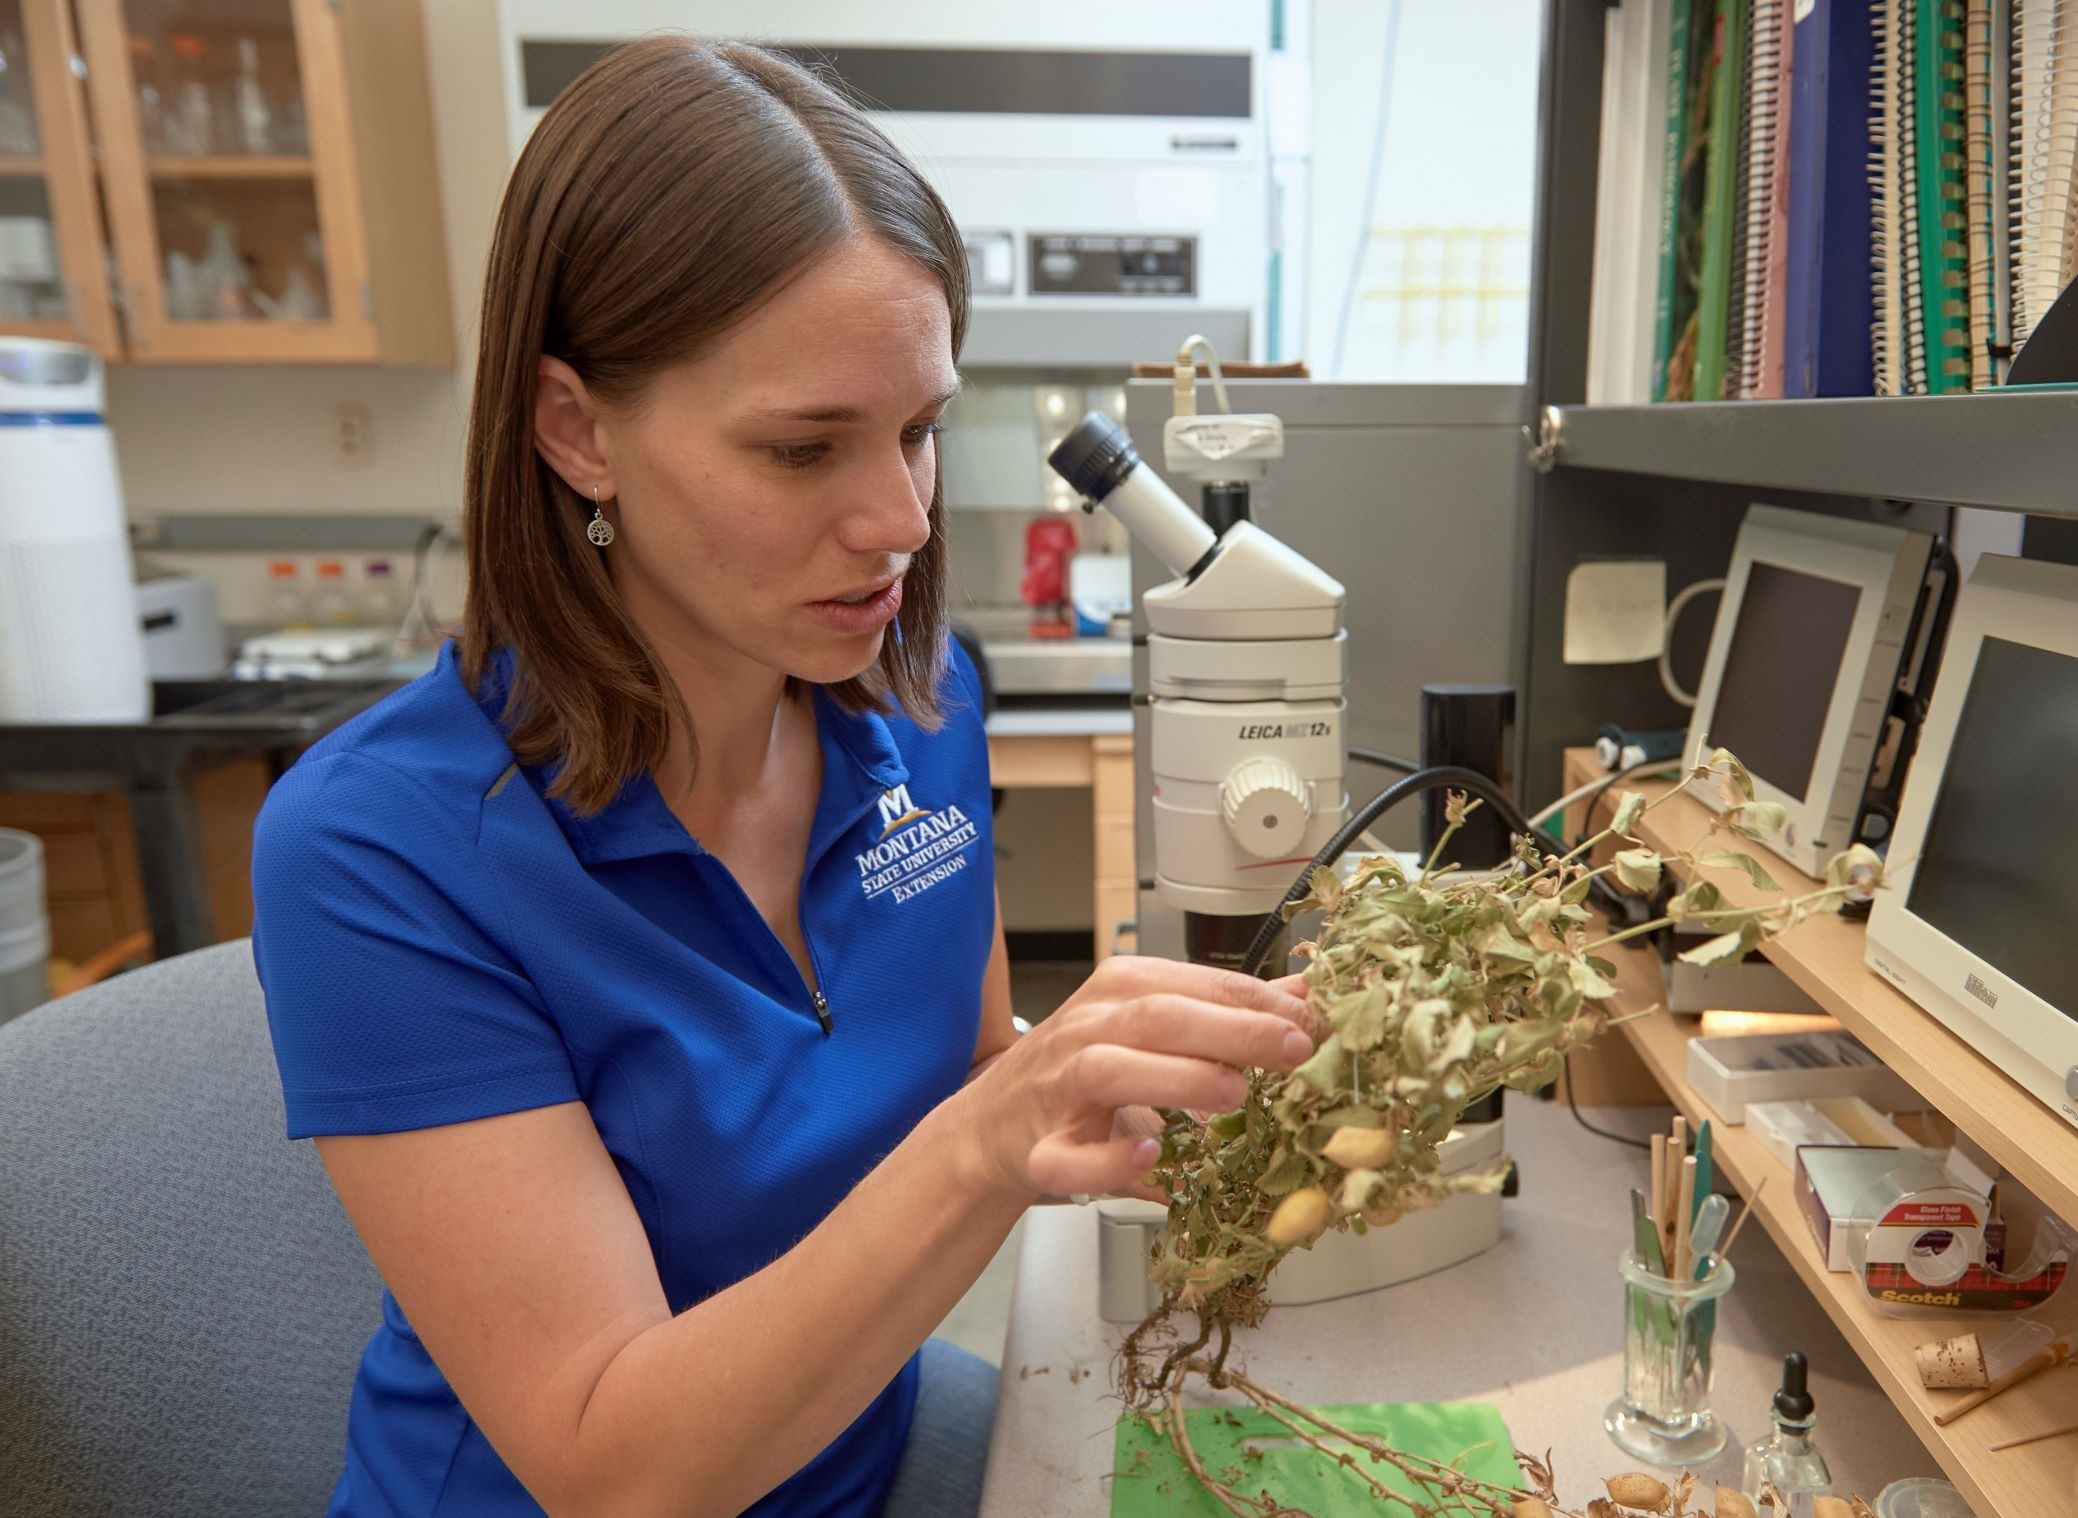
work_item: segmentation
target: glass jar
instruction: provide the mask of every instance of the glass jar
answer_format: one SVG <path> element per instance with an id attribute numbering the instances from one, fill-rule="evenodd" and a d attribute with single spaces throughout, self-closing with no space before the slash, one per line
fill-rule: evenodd
<path id="1" fill-rule="evenodd" d="M 1732 1288 L 1736 1275 L 1728 1262 L 1718 1261 L 1708 1275 L 1692 1281 L 1675 1281 L 1652 1271 L 1636 1253 L 1627 1251 L 1618 1261 L 1625 1288 L 1623 1392 L 1605 1413 L 1605 1426 L 1619 1448 L 1647 1463 L 1676 1468 L 1699 1466 L 1719 1454 L 1726 1443 L 1726 1431 L 1710 1410 L 1717 1300 Z"/>

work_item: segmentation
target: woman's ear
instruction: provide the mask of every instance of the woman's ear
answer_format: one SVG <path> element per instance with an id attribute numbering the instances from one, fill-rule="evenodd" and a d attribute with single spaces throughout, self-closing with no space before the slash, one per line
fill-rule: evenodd
<path id="1" fill-rule="evenodd" d="M 582 497 L 612 499 L 618 494 L 602 428 L 599 408 L 581 378 L 565 361 L 546 355 L 539 360 L 533 419 L 536 452 Z"/>

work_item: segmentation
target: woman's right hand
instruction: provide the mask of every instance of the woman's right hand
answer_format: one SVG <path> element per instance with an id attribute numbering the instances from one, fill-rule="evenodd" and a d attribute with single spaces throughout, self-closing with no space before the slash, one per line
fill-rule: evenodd
<path id="1" fill-rule="evenodd" d="M 1224 1112 L 1241 1105 L 1249 1068 L 1290 1072 L 1314 1052 L 1310 1015 L 1293 979 L 1272 983 L 1215 968 L 1150 958 L 1117 957 L 1106 960 L 1065 1004 L 1012 1045 L 961 1092 L 969 1138 L 988 1184 L 1030 1198 L 1084 1194 L 1120 1194 L 1167 1200 L 1144 1181 L 1159 1153 L 1158 1140 L 1117 1129 L 1120 1114 L 1143 1108 Z"/>

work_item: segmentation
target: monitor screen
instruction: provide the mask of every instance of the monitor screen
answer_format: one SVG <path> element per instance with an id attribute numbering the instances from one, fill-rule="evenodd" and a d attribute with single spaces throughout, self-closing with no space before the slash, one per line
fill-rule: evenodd
<path id="1" fill-rule="evenodd" d="M 2061 1012 L 2078 1019 L 2078 880 L 2065 843 L 2067 832 L 2055 798 L 2070 795 L 2071 776 L 2078 773 L 2078 657 L 1986 636 L 1968 687 L 1907 900 L 1912 913 Z"/>
<path id="2" fill-rule="evenodd" d="M 1709 723 L 1709 743 L 1729 749 L 1753 773 L 1789 796 L 1807 800 L 1818 750 L 1862 591 L 1858 586 L 1754 560 L 1747 579 Z"/>

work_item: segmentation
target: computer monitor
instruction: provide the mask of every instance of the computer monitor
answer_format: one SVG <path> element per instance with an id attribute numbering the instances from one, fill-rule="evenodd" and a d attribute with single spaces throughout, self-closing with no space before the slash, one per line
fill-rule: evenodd
<path id="1" fill-rule="evenodd" d="M 1935 543 L 1926 533 L 1754 504 L 1742 524 L 1723 592 L 1688 737 L 1688 749 L 1725 747 L 1749 769 L 1759 798 L 1785 806 L 1789 821 L 1766 845 L 1811 875 L 1821 872 L 1826 859 L 1858 838 L 1870 777 L 1881 752 L 1887 762 L 1903 749 L 1904 725 L 1890 710 L 1914 638 L 1915 618 Z"/>
<path id="2" fill-rule="evenodd" d="M 2038 1097 L 2078 1124 L 2078 878 L 2069 861 L 2066 826 L 2078 768 L 2078 567 L 1986 555 L 1961 595 L 1892 845 L 1893 885 L 1877 894 L 1867 934 L 1867 962 Z"/>

